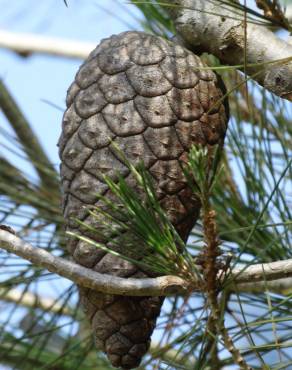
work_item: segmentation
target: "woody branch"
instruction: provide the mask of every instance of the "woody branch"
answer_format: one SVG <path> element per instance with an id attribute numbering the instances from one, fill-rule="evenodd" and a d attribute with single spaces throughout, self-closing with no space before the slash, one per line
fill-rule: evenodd
<path id="1" fill-rule="evenodd" d="M 163 276 L 155 278 L 138 279 L 130 278 L 126 279 L 98 273 L 60 257 L 54 256 L 43 249 L 33 246 L 7 231 L 0 230 L 0 248 L 17 255 L 29 261 L 37 266 L 45 268 L 51 272 L 64 277 L 81 286 L 105 293 L 110 294 L 141 296 L 165 296 L 179 294 L 185 294 L 192 291 L 200 291 L 201 281 L 201 276 L 191 282 L 186 281 L 176 276 Z M 229 276 L 230 286 L 230 290 L 247 291 L 250 285 L 250 291 L 256 291 L 256 283 L 265 284 L 265 288 L 268 289 L 270 284 L 274 291 L 277 280 L 281 281 L 280 286 L 284 285 L 287 290 L 287 284 L 283 284 L 283 279 L 286 278 L 288 282 L 292 282 L 292 259 L 262 264 L 257 264 L 242 268 L 233 269 Z M 217 275 L 222 275 L 221 271 Z"/>
<path id="2" fill-rule="evenodd" d="M 198 53 L 207 52 L 212 54 L 219 58 L 222 63 L 235 66 L 247 64 L 246 73 L 261 85 L 280 97 L 292 100 L 292 45 L 276 36 L 273 32 L 263 25 L 259 25 L 252 22 L 244 22 L 245 16 L 244 11 L 240 8 L 234 8 L 234 3 L 227 4 L 217 0 L 212 1 L 196 0 L 157 0 L 158 3 L 164 3 L 166 9 L 173 20 L 178 34 L 186 45 Z"/>

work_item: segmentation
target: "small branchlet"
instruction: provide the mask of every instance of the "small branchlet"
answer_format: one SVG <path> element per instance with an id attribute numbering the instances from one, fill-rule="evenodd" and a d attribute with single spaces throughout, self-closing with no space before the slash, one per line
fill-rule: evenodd
<path id="1" fill-rule="evenodd" d="M 271 1 L 272 0 L 256 0 L 256 4 L 259 9 L 263 10 L 264 14 L 265 17 L 275 24 L 289 31 L 291 31 L 291 25 L 289 24 L 289 20 L 286 18 L 283 10 L 279 2 L 280 1 L 275 0 Z"/>
<path id="2" fill-rule="evenodd" d="M 182 165 L 183 172 L 189 184 L 195 195 L 201 199 L 203 206 L 204 198 L 209 198 L 211 194 L 213 188 L 222 172 L 223 166 L 220 165 L 220 161 L 222 153 L 222 145 L 216 145 L 215 147 L 207 146 L 195 146 L 193 145 L 188 155 L 188 162 Z"/>
<path id="3" fill-rule="evenodd" d="M 205 351 L 210 353 L 213 368 L 218 363 L 220 363 L 217 353 L 217 345 L 216 343 L 218 335 L 221 335 L 226 347 L 232 355 L 234 360 L 241 368 L 246 370 L 250 369 L 234 344 L 224 324 L 224 313 L 221 314 L 219 299 L 220 286 L 218 277 L 221 264 L 219 259 L 221 252 L 216 220 L 216 214 L 210 202 L 212 190 L 220 174 L 222 168 L 219 167 L 222 150 L 222 146 L 209 147 L 193 147 L 190 152 L 189 157 L 189 162 L 186 167 L 185 174 L 196 195 L 200 198 L 202 206 L 202 215 L 204 239 L 205 246 L 199 257 L 202 261 L 203 273 L 205 284 L 205 290 L 210 310 L 210 314 L 207 323 L 206 332 L 208 339 L 206 346 Z"/>
<path id="4" fill-rule="evenodd" d="M 186 167 L 185 175 L 189 183 L 196 195 L 201 201 L 202 208 L 201 209 L 203 225 L 204 239 L 204 247 L 198 258 L 201 262 L 203 268 L 204 288 L 206 294 L 210 312 L 206 327 L 206 334 L 208 339 L 204 351 L 205 355 L 210 354 L 210 360 L 214 369 L 219 361 L 218 357 L 216 340 L 220 332 L 217 323 L 220 318 L 220 312 L 218 306 L 219 283 L 217 278 L 219 267 L 217 260 L 220 255 L 220 242 L 218 237 L 215 211 L 211 208 L 210 199 L 212 188 L 217 178 L 217 172 L 219 160 L 219 153 L 217 148 L 209 147 L 197 147 L 193 146 L 189 154 L 189 161 Z"/>
<path id="5" fill-rule="evenodd" d="M 205 247 L 199 257 L 201 259 L 204 270 L 204 274 L 206 282 L 206 291 L 217 291 L 216 282 L 219 268 L 216 263 L 217 259 L 220 255 L 219 241 L 215 217 L 216 215 L 211 206 L 210 199 L 212 189 L 218 177 L 217 173 L 219 160 L 219 147 L 214 148 L 209 146 L 193 146 L 189 153 L 188 162 L 184 169 L 185 175 L 196 196 L 201 200 L 202 210 L 202 219 L 203 223 Z"/>

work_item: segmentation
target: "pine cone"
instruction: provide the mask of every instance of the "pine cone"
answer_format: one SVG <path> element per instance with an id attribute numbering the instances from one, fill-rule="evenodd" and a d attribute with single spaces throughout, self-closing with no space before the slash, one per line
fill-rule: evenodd
<path id="1" fill-rule="evenodd" d="M 223 104 L 214 104 L 223 96 L 216 76 L 211 70 L 195 69 L 204 66 L 200 59 L 184 48 L 158 37 L 139 32 L 126 32 L 102 41 L 79 69 L 75 80 L 69 89 L 67 97 L 67 109 L 64 115 L 62 133 L 59 143 L 61 161 L 61 175 L 63 191 L 63 208 L 68 230 L 78 232 L 79 225 L 73 220 L 77 218 L 99 229 L 100 224 L 86 212 L 83 205 L 99 205 L 94 192 L 113 198 L 103 179 L 104 174 L 116 179 L 117 171 L 122 174 L 130 186 L 135 186 L 134 180 L 128 169 L 109 144 L 112 138 L 132 163 L 137 164 L 142 158 L 153 179 L 158 199 L 182 238 L 186 240 L 199 215 L 200 203 L 192 194 L 182 173 L 179 162 L 186 160 L 188 151 L 192 144 L 212 145 L 223 141 L 227 123 L 227 115 Z M 80 296 L 85 311 L 91 323 L 97 347 L 106 353 L 113 366 L 128 369 L 137 367 L 150 346 L 150 338 L 164 298 L 152 297 L 129 297 L 100 294 L 80 287 Z M 81 241 L 68 240 L 69 252 L 77 263 L 100 272 L 122 277 L 144 277 L 149 275 L 132 264 L 92 247 Z M 123 254 L 123 245 L 120 245 L 119 252 Z M 97 235 L 89 235 L 97 240 Z M 112 248 L 110 241 L 106 244 Z"/>

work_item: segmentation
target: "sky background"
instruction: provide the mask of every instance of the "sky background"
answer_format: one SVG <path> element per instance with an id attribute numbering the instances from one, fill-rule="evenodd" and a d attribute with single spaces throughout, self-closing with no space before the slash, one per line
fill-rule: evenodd
<path id="1" fill-rule="evenodd" d="M 48 0 L 40 2 L 33 0 L 12 1 L 0 0 L 0 28 L 9 31 L 22 32 L 81 41 L 89 41 L 98 44 L 102 38 L 133 28 L 138 29 L 139 25 L 135 18 L 141 17 L 138 11 L 134 6 L 123 1 L 109 0 L 88 0 L 84 1 L 74 0 L 69 0 L 67 8 L 62 0 Z M 36 54 L 24 58 L 8 50 L 0 49 L 0 77 L 4 82 L 24 113 L 56 167 L 59 163 L 59 159 L 56 144 L 61 131 L 62 114 L 65 108 L 65 100 L 67 88 L 73 80 L 82 60 Z M 0 126 L 11 131 L 4 117 L 0 112 Z M 10 145 L 0 137 L 0 154 L 7 151 L 2 144 Z M 21 163 L 21 167 L 25 172 L 32 173 L 25 163 Z M 20 158 L 12 158 L 20 165 Z"/>

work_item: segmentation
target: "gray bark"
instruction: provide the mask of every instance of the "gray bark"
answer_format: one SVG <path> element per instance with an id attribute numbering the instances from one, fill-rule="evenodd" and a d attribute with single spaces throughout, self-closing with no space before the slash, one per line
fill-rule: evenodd
<path id="1" fill-rule="evenodd" d="M 202 278 L 199 276 L 190 283 L 176 276 L 163 276 L 155 278 L 136 279 L 134 278 L 121 278 L 105 274 L 101 274 L 60 257 L 56 257 L 43 249 L 35 247 L 23 241 L 18 237 L 7 231 L 0 230 L 0 248 L 17 255 L 31 262 L 37 266 L 43 267 L 68 279 L 81 286 L 89 288 L 107 294 L 112 294 L 138 296 L 161 296 L 190 293 L 192 291 L 200 291 L 203 289 Z M 267 290 L 271 285 L 271 290 L 274 291 L 279 279 L 279 288 L 283 289 L 283 283 L 285 286 L 285 290 L 289 290 L 289 284 L 291 284 L 292 270 L 292 259 L 282 261 L 278 261 L 270 263 L 251 265 L 251 266 L 233 269 L 229 276 L 229 280 L 232 284 L 227 288 L 231 290 L 257 292 L 256 287 L 258 283 L 263 292 L 263 285 Z M 220 270 L 218 274 L 221 278 L 224 276 Z M 288 284 L 284 284 L 284 278 L 287 279 Z"/>
<path id="2" fill-rule="evenodd" d="M 237 9 L 235 14 L 233 6 L 227 5 L 223 5 L 221 1 L 215 0 L 210 1 L 198 0 L 162 0 L 165 4 L 167 10 L 169 14 L 174 21 L 177 32 L 186 45 L 197 53 L 206 52 L 210 53 L 219 58 L 222 64 L 234 65 L 244 65 L 246 54 L 246 60 L 248 65 L 255 64 L 260 64 L 260 67 L 248 66 L 246 70 L 247 74 L 261 85 L 278 96 L 292 101 L 292 45 L 279 38 L 271 31 L 263 26 L 252 23 L 247 23 L 246 30 L 246 44 L 245 37 L 244 12 Z"/>

